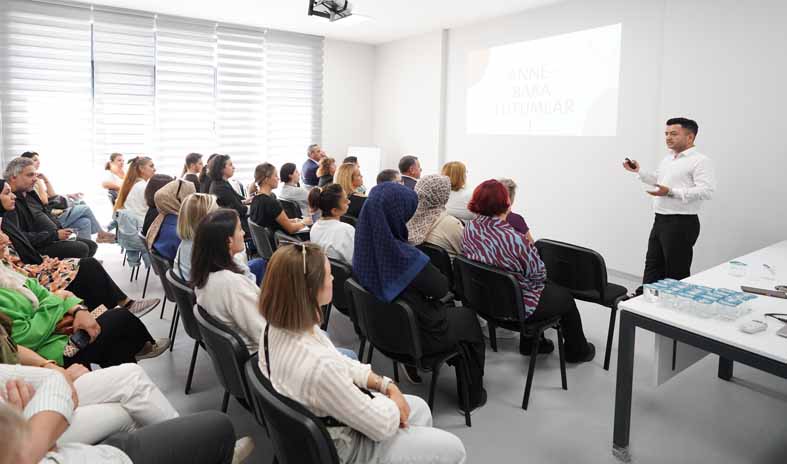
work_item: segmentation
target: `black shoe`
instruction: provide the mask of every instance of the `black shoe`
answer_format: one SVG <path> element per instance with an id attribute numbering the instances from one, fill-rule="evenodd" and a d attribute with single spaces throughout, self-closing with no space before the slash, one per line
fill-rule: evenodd
<path id="1" fill-rule="evenodd" d="M 539 345 L 538 354 L 549 354 L 553 352 L 555 348 L 554 344 L 551 340 L 546 338 L 542 336 Z M 533 339 L 529 338 L 521 337 L 519 350 L 521 355 L 530 356 L 532 352 L 532 347 Z"/>
<path id="2" fill-rule="evenodd" d="M 402 372 L 404 376 L 410 383 L 415 384 L 421 384 L 423 381 L 417 370 L 414 366 L 405 365 L 403 364 L 399 364 L 400 367 L 402 367 Z"/>
<path id="3" fill-rule="evenodd" d="M 588 342 L 587 345 L 587 349 L 583 356 L 573 357 L 566 354 L 566 362 L 571 363 L 582 363 L 591 361 L 594 359 L 596 352 L 595 347 L 592 343 Z"/>
<path id="4" fill-rule="evenodd" d="M 480 394 L 480 398 L 474 404 L 471 399 L 470 412 L 471 415 L 484 406 L 487 402 L 487 394 L 486 390 L 482 387 Z M 460 405 L 459 411 L 463 416 L 465 413 L 463 405 Z"/>

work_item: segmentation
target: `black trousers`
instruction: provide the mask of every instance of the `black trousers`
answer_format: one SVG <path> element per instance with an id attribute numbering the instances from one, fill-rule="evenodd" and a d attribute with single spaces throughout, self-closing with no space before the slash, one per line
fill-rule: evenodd
<path id="1" fill-rule="evenodd" d="M 66 288 L 77 296 L 83 299 L 85 304 L 88 308 L 93 309 L 103 304 L 106 308 L 111 309 L 127 298 L 126 294 L 121 290 L 98 261 L 94 258 L 82 258 L 79 263 L 79 269 L 74 279 Z"/>
<path id="2" fill-rule="evenodd" d="M 95 363 L 104 368 L 125 363 L 136 363 L 135 356 L 149 340 L 152 344 L 154 341 L 144 324 L 135 316 L 124 309 L 111 309 L 99 317 L 97 321 L 101 327 L 101 333 L 94 341 L 71 358 L 64 358 L 65 368 L 76 363 L 86 366 Z"/>
<path id="3" fill-rule="evenodd" d="M 485 343 L 475 310 L 463 307 L 451 308 L 446 309 L 447 327 L 446 331 L 439 334 L 423 332 L 421 337 L 424 356 L 452 350 L 458 343 L 466 346 L 470 355 L 468 368 L 470 373 L 470 404 L 476 404 L 480 401 L 483 384 L 483 379 L 485 359 Z M 462 368 L 461 364 L 456 363 L 457 370 Z M 461 392 L 459 392 L 459 400 L 461 405 Z"/>
<path id="4" fill-rule="evenodd" d="M 205 411 L 152 425 L 130 432 L 119 433 L 110 437 L 102 443 L 123 450 L 135 464 L 183 463 L 198 464 L 228 464 L 232 462 L 235 442 L 235 434 L 233 426 L 228 416 L 216 411 Z"/>
<path id="5" fill-rule="evenodd" d="M 99 246 L 91 240 L 77 238 L 76 240 L 63 240 L 57 241 L 39 249 L 40 254 L 62 259 L 67 258 L 84 258 L 94 256 Z"/>
<path id="6" fill-rule="evenodd" d="M 561 322 L 565 344 L 565 353 L 568 360 L 580 358 L 587 354 L 588 344 L 583 330 L 581 318 L 575 301 L 569 290 L 557 284 L 547 281 L 535 311 L 527 320 L 527 322 L 537 322 L 561 315 Z"/>
<path id="7" fill-rule="evenodd" d="M 653 226 L 650 234 L 645 262 L 645 268 L 643 278 L 643 284 L 652 283 L 665 278 L 671 278 L 680 280 L 690 276 L 690 270 L 693 257 L 693 247 L 697 240 L 700 232 L 700 223 L 697 215 L 666 215 L 656 214 Z"/>

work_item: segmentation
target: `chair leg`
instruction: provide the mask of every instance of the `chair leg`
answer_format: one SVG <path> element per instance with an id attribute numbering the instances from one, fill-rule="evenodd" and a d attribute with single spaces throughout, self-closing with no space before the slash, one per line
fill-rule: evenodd
<path id="1" fill-rule="evenodd" d="M 612 345 L 614 336 L 614 332 L 616 319 L 617 305 L 613 305 L 611 309 L 609 323 L 604 363 L 604 369 L 609 371 L 609 366 L 610 362 Z"/>
<path id="2" fill-rule="evenodd" d="M 123 267 L 124 267 L 126 263 L 127 254 L 122 248 L 121 251 L 123 254 L 122 268 Z"/>
<path id="3" fill-rule="evenodd" d="M 493 351 L 496 352 L 498 351 L 497 345 L 496 334 L 496 325 L 491 322 L 488 322 L 487 325 L 490 341 L 490 345 Z"/>
<path id="4" fill-rule="evenodd" d="M 146 276 L 144 284 L 142 297 L 144 300 L 144 296 L 145 297 L 149 279 L 150 273 L 150 267 L 147 268 Z"/>
<path id="5" fill-rule="evenodd" d="M 561 377 L 562 385 L 563 390 L 567 390 L 567 385 L 566 366 L 565 357 L 564 340 L 562 328 L 559 324 L 556 328 L 557 332 L 558 341 L 559 357 L 561 373 Z"/>
<path id="6" fill-rule="evenodd" d="M 430 383 L 430 387 L 428 399 L 428 405 L 431 411 L 433 409 L 434 395 L 435 393 L 437 381 L 442 365 L 442 363 L 433 366 L 432 372 L 432 378 Z M 465 386 L 465 391 L 468 388 Z"/>
<path id="7" fill-rule="evenodd" d="M 522 404 L 522 409 L 527 410 L 532 383 L 540 342 L 542 332 L 540 330 L 535 336 L 532 344 L 532 348 L 527 376 L 525 389 Z"/>
<path id="8" fill-rule="evenodd" d="M 226 413 L 228 409 L 228 406 L 230 395 L 229 391 L 225 391 L 223 398 L 221 412 Z"/>
<path id="9" fill-rule="evenodd" d="M 132 267 L 131 269 L 131 273 L 130 280 L 129 282 L 133 282 L 134 278 L 134 274 L 135 274 L 136 267 Z"/>
<path id="10" fill-rule="evenodd" d="M 364 359 L 365 351 L 366 339 L 362 337 L 358 353 L 358 358 L 362 363 Z"/>
<path id="11" fill-rule="evenodd" d="M 462 400 L 465 410 L 465 418 L 466 426 L 472 427 L 471 416 L 469 408 L 470 408 L 470 389 L 471 377 L 469 363 L 470 355 L 467 346 L 460 346 L 460 353 L 463 359 L 462 362 L 463 367 L 461 370 L 461 379 L 456 380 L 464 382 L 464 387 L 462 390 Z"/>
<path id="12" fill-rule="evenodd" d="M 167 300 L 166 296 L 165 296 L 162 301 L 161 313 L 160 314 L 160 319 L 163 319 L 163 316 L 165 307 Z"/>
<path id="13" fill-rule="evenodd" d="M 393 363 L 393 374 L 395 383 L 399 384 L 399 378 L 398 365 L 397 361 L 394 360 Z"/>
<path id="14" fill-rule="evenodd" d="M 371 364 L 374 351 L 373 344 L 372 346 L 370 342 L 368 354 L 366 361 L 366 364 Z"/>
<path id="15" fill-rule="evenodd" d="M 173 317 L 173 321 L 172 325 L 174 326 L 172 330 L 171 336 L 170 351 L 172 352 L 174 347 L 176 335 L 179 323 L 179 309 L 176 303 Z"/>
<path id="16" fill-rule="evenodd" d="M 195 341 L 193 352 L 188 373 L 187 378 L 185 389 L 185 394 L 188 395 L 190 390 L 194 372 L 196 361 L 198 355 L 199 347 L 199 342 Z"/>

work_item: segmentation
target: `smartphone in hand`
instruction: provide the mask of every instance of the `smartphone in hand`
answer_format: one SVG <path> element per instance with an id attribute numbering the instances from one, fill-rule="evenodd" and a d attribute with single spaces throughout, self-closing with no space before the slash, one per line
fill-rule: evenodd
<path id="1" fill-rule="evenodd" d="M 627 156 L 625 159 L 626 165 L 632 169 L 637 169 L 637 164 L 629 158 Z"/>
<path id="2" fill-rule="evenodd" d="M 72 334 L 69 339 L 74 346 L 80 350 L 85 348 L 90 342 L 90 336 L 87 331 L 80 329 Z"/>

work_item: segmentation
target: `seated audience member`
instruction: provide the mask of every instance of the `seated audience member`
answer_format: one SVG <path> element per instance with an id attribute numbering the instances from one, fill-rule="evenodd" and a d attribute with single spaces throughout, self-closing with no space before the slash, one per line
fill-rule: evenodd
<path id="1" fill-rule="evenodd" d="M 93 258 L 70 258 L 64 259 L 52 258 L 40 255 L 19 228 L 15 210 L 15 199 L 6 182 L 0 178 L 0 218 L 2 222 L 2 232 L 0 232 L 0 244 L 8 244 L 8 251 L 0 261 L 25 276 L 34 278 L 51 293 L 65 289 L 83 299 L 88 307 L 96 307 L 100 305 L 110 308 L 121 306 L 141 318 L 159 303 L 159 299 L 135 300 L 128 298 L 107 273 L 100 262 Z"/>
<path id="2" fill-rule="evenodd" d="M 191 283 L 194 287 L 198 303 L 215 318 L 237 332 L 251 353 L 256 351 L 264 322 L 256 309 L 259 292 L 259 288 L 254 281 L 246 277 L 243 270 L 233 258 L 237 254 L 245 251 L 244 234 L 237 212 L 229 209 L 219 209 L 208 214 L 198 225 L 192 250 L 191 265 Z"/>
<path id="3" fill-rule="evenodd" d="M 298 182 L 300 178 L 300 174 L 297 169 L 295 163 L 285 163 L 280 170 L 280 180 L 283 184 L 280 190 L 279 198 L 294 202 L 300 207 L 303 218 L 310 215 L 308 196 L 309 192 L 305 189 L 301 188 Z"/>
<path id="4" fill-rule="evenodd" d="M 191 153 L 186 156 L 185 162 L 181 178 L 194 184 L 196 191 L 199 191 L 200 184 L 199 175 L 202 171 L 204 166 L 203 167 L 202 155 L 198 153 Z"/>
<path id="5" fill-rule="evenodd" d="M 401 174 L 402 184 L 413 190 L 417 181 L 421 176 L 422 169 L 421 168 L 420 162 L 416 156 L 406 155 L 400 159 L 398 167 Z"/>
<path id="6" fill-rule="evenodd" d="M 307 149 L 307 158 L 302 167 L 303 184 L 307 190 L 319 185 L 319 179 L 317 172 L 320 160 L 327 156 L 318 144 L 311 144 Z"/>
<path id="7" fill-rule="evenodd" d="M 144 191 L 144 198 L 147 208 L 144 218 L 141 233 L 143 236 L 147 236 L 149 230 L 155 219 L 159 216 L 159 212 L 156 206 L 155 197 L 158 191 L 175 179 L 171 176 L 162 174 L 155 174 L 148 182 Z"/>
<path id="8" fill-rule="evenodd" d="M 506 220 L 515 230 L 524 235 L 530 243 L 535 243 L 529 227 L 522 216 L 510 210 Z M 516 195 L 517 184 L 511 179 L 506 178 L 502 178 L 498 180 L 507 188 L 509 195 L 509 200 L 512 206 Z"/>
<path id="9" fill-rule="evenodd" d="M 342 356 L 319 327 L 321 316 L 320 307 L 332 301 L 332 278 L 329 262 L 318 246 L 306 243 L 281 247 L 273 254 L 258 305 L 265 321 L 259 349 L 260 369 L 279 393 L 303 405 L 318 417 L 329 418 L 347 426 L 329 429 L 341 463 L 400 463 L 420 461 L 434 463 L 462 463 L 466 460 L 464 446 L 457 437 L 445 431 L 433 428 L 430 410 L 422 398 L 403 394 L 390 379 L 372 372 L 371 366 Z"/>
<path id="10" fill-rule="evenodd" d="M 365 195 L 358 193 L 358 188 L 363 185 L 363 177 L 357 165 L 346 163 L 339 167 L 335 176 L 335 182 L 340 185 L 345 192 L 349 201 L 349 207 L 346 213 L 348 215 L 357 218 L 360 214 L 361 209 L 366 199 Z"/>
<path id="11" fill-rule="evenodd" d="M 309 193 L 309 198 L 312 208 L 321 210 L 321 218 L 315 222 L 310 231 L 310 241 L 320 245 L 329 257 L 351 265 L 353 256 L 355 233 L 354 226 L 341 222 L 340 217 L 347 213 L 349 202 L 346 194 L 339 184 L 330 184 L 324 187 L 315 187 Z"/>
<path id="12" fill-rule="evenodd" d="M 466 347 L 469 354 L 470 387 L 469 391 L 472 410 L 481 406 L 486 402 L 486 392 L 483 387 L 485 344 L 475 312 L 468 308 L 448 308 L 439 301 L 449 293 L 449 283 L 446 277 L 431 263 L 426 255 L 408 243 L 407 223 L 416 211 L 418 200 L 416 193 L 403 185 L 392 183 L 383 183 L 373 188 L 356 225 L 355 249 L 353 259 L 353 273 L 361 285 L 380 300 L 390 302 L 400 297 L 411 305 L 416 315 L 424 354 L 439 353 L 454 348 L 458 342 Z M 410 379 L 418 380 L 417 371 L 409 367 L 404 369 Z"/>
<path id="13" fill-rule="evenodd" d="M 124 168 L 124 158 L 122 153 L 112 153 L 109 160 L 105 165 L 106 174 L 101 186 L 109 192 L 113 199 L 113 205 L 116 200 L 126 174 Z"/>
<path id="14" fill-rule="evenodd" d="M 348 163 L 356 165 L 359 169 L 360 171 L 360 165 L 357 157 L 355 156 L 346 156 L 342 162 L 342 164 L 344 164 Z M 366 188 L 362 183 L 356 190 L 357 193 L 362 194 L 366 194 Z"/>
<path id="15" fill-rule="evenodd" d="M 212 161 L 219 154 L 215 153 L 208 157 L 207 161 L 201 172 L 199 176 L 199 181 L 200 185 L 198 191 L 201 193 L 209 194 L 212 180 L 209 174 L 209 168 Z"/>
<path id="16" fill-rule="evenodd" d="M 255 181 L 259 187 L 258 193 L 253 199 L 249 211 L 249 219 L 262 227 L 268 227 L 271 231 L 282 230 L 289 234 L 295 234 L 311 224 L 310 217 L 302 220 L 288 218 L 272 190 L 278 187 L 279 179 L 274 165 L 267 163 L 262 163 L 255 168 Z"/>
<path id="17" fill-rule="evenodd" d="M 247 230 L 246 219 L 248 215 L 248 207 L 246 204 L 246 198 L 235 191 L 229 180 L 234 174 L 235 168 L 229 156 L 225 155 L 217 155 L 211 162 L 209 169 L 209 175 L 211 179 L 211 184 L 209 192 L 217 197 L 217 204 L 221 207 L 233 209 L 237 212 L 241 220 L 244 230 Z"/>
<path id="18" fill-rule="evenodd" d="M 325 157 L 320 160 L 318 169 L 316 173 L 318 177 L 318 184 L 317 186 L 321 187 L 328 184 L 333 183 L 333 177 L 336 170 L 335 158 Z"/>
<path id="19" fill-rule="evenodd" d="M 461 246 L 463 227 L 462 223 L 456 217 L 449 215 L 446 211 L 446 202 L 448 201 L 451 184 L 449 178 L 443 175 L 428 175 L 423 177 L 417 182 L 414 190 L 418 197 L 418 206 L 413 216 L 407 224 L 410 244 L 417 245 L 426 242 L 441 247 L 453 255 L 461 254 Z"/>
<path id="20" fill-rule="evenodd" d="M 253 448 L 253 443 L 249 437 L 234 442 L 234 433 L 230 419 L 220 413 L 202 413 L 180 418 L 175 410 L 141 368 L 131 363 L 91 372 L 77 364 L 63 370 L 44 361 L 47 368 L 0 364 L 0 435 L 4 437 L 4 446 L 0 448 L 0 463 L 12 462 L 20 464 L 45 463 L 86 463 L 90 462 L 135 463 L 184 462 L 227 463 L 233 458 L 244 460 Z"/>
<path id="21" fill-rule="evenodd" d="M 376 186 L 386 182 L 402 183 L 402 177 L 400 173 L 396 170 L 392 169 L 385 169 L 380 172 L 377 176 L 376 181 Z"/>
<path id="22" fill-rule="evenodd" d="M 90 312 L 97 308 L 89 308 L 82 304 L 82 300 L 67 290 L 51 293 L 33 278 L 28 278 L 0 263 L 0 310 L 13 321 L 14 340 L 20 345 L 27 347 L 47 359 L 54 360 L 58 365 L 69 366 L 75 363 L 86 365 L 93 363 L 106 367 L 157 356 L 164 352 L 171 341 L 167 338 L 154 340 L 140 320 L 125 308 L 108 309 L 96 318 Z M 79 350 L 69 339 L 69 335 L 84 330 L 89 336 L 89 343 Z M 6 245 L 0 247 L 0 257 L 6 256 Z"/>
<path id="23" fill-rule="evenodd" d="M 561 324 L 565 339 L 565 353 L 566 361 L 574 363 L 591 361 L 595 354 L 595 347 L 587 341 L 583 332 L 581 319 L 574 299 L 568 290 L 547 280 L 547 273 L 534 245 L 512 227 L 505 219 L 511 209 L 507 188 L 497 180 L 487 180 L 476 188 L 468 206 L 471 211 L 479 215 L 466 225 L 463 236 L 463 253 L 470 259 L 514 273 L 521 289 L 525 312 L 520 317 L 533 322 L 561 315 Z M 532 340 L 522 337 L 520 341 L 520 353 L 530 355 Z M 547 353 L 555 349 L 551 341 L 545 344 L 542 340 L 540 352 Z"/>
<path id="24" fill-rule="evenodd" d="M 93 256 L 97 249 L 97 244 L 91 240 L 79 238 L 69 240 L 73 233 L 71 229 L 65 228 L 50 214 L 46 206 L 42 202 L 33 188 L 37 178 L 32 159 L 19 157 L 10 161 L 6 167 L 5 173 L 6 181 L 16 196 L 16 204 L 19 227 L 26 235 L 29 241 L 35 246 L 39 253 L 59 258 L 81 258 Z"/>
<path id="25" fill-rule="evenodd" d="M 34 188 L 42 204 L 46 206 L 47 212 L 61 224 L 64 228 L 71 229 L 75 232 L 78 238 L 91 241 L 92 235 L 97 235 L 97 243 L 114 243 L 115 239 L 114 234 L 104 231 L 90 207 L 81 201 L 82 193 L 69 194 L 64 197 L 57 194 L 48 178 L 40 170 L 40 156 L 34 152 L 25 152 L 21 156 L 32 160 L 38 177 Z"/>
<path id="26" fill-rule="evenodd" d="M 148 157 L 136 157 L 129 161 L 129 169 L 120 190 L 115 206 L 114 211 L 122 210 L 126 210 L 129 215 L 135 218 L 141 227 L 144 222 L 149 207 L 145 197 L 145 191 L 149 181 L 155 174 L 155 167 L 152 160 Z"/>
<path id="27" fill-rule="evenodd" d="M 183 199 L 196 191 L 194 184 L 186 180 L 177 179 L 170 182 L 156 192 L 154 196 L 154 200 L 158 215 L 149 228 L 146 237 L 149 249 L 154 249 L 163 257 L 169 261 L 173 261 L 177 252 L 180 242 L 177 232 L 178 215 Z"/>
<path id="28" fill-rule="evenodd" d="M 467 171 L 464 163 L 457 161 L 452 161 L 445 164 L 441 170 L 442 175 L 449 177 L 451 181 L 451 192 L 446 207 L 447 213 L 463 221 L 470 221 L 476 216 L 467 209 L 467 205 L 469 202 L 471 193 L 466 189 L 466 179 Z"/>

